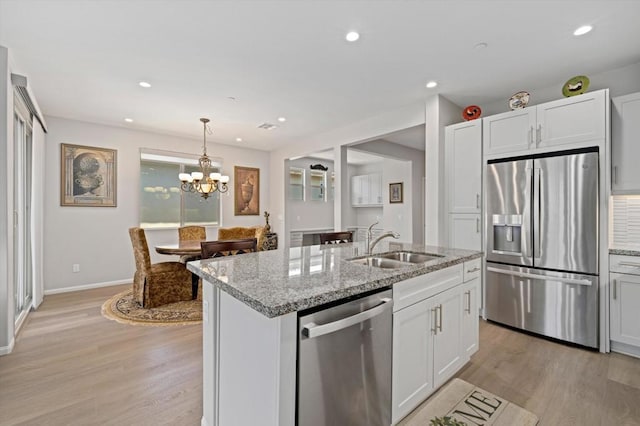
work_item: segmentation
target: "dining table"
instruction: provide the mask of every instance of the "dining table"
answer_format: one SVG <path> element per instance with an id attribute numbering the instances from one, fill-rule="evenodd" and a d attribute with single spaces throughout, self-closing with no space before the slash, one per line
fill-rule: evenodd
<path id="1" fill-rule="evenodd" d="M 160 254 L 170 255 L 191 256 L 197 256 L 199 257 L 192 260 L 198 260 L 201 253 L 201 242 L 205 241 L 207 240 L 185 240 L 175 244 L 168 244 L 156 245 L 155 248 L 156 252 Z M 192 273 L 192 299 L 196 299 L 198 294 L 199 276 Z"/>

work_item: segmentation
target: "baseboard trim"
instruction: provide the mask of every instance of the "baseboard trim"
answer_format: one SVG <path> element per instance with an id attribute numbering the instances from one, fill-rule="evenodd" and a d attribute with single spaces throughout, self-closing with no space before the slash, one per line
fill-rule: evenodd
<path id="1" fill-rule="evenodd" d="M 12 352 L 15 345 L 15 339 L 12 337 L 10 341 L 8 346 L 6 346 L 0 347 L 0 356 L 9 354 Z"/>
<path id="2" fill-rule="evenodd" d="M 125 279 L 106 282 L 90 284 L 68 287 L 56 289 L 49 289 L 44 291 L 44 295 L 49 295 L 85 290 L 98 288 L 132 283 L 132 279 L 131 278 Z"/>
<path id="3" fill-rule="evenodd" d="M 201 419 L 201 426 L 209 426 L 208 422 L 207 421 L 203 416 Z"/>
<path id="4" fill-rule="evenodd" d="M 611 341 L 611 345 L 610 347 L 611 351 L 638 358 L 640 358 L 640 347 L 635 346 L 619 342 Z"/>

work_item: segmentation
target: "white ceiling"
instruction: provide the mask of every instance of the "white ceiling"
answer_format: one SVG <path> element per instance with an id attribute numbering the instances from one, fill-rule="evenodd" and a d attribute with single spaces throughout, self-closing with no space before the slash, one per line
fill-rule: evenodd
<path id="1" fill-rule="evenodd" d="M 639 62 L 640 1 L 543 1 L 514 0 L 456 1 L 311 1 L 67 0 L 0 0 L 0 44 L 9 47 L 19 71 L 26 74 L 45 114 L 196 138 L 201 134 L 200 116 L 212 118 L 215 142 L 267 150 L 289 143 L 303 143 L 306 135 L 315 135 L 401 107 L 422 104 L 426 98 L 438 92 L 458 105 L 481 104 L 507 98 L 518 90 L 562 85 L 571 75 L 587 75 Z M 596 28 L 584 37 L 573 37 L 572 30 L 586 23 Z M 343 39 L 348 30 L 358 30 L 362 37 L 354 44 Z M 263 121 L 280 125 L 274 130 L 256 129 Z M 432 78 L 440 83 L 436 89 L 425 89 L 425 83 Z M 154 86 L 145 90 L 136 85 L 143 79 Z M 489 44 L 486 49 L 473 49 L 480 41 Z M 125 116 L 135 119 L 134 124 L 123 123 Z M 279 115 L 287 117 L 286 123 L 277 123 Z"/>

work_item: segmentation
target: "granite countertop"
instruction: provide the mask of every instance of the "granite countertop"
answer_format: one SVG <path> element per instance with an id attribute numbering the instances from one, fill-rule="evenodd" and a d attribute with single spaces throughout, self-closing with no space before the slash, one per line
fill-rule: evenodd
<path id="1" fill-rule="evenodd" d="M 375 247 L 374 254 L 402 250 L 439 254 L 443 257 L 421 264 L 411 265 L 397 269 L 387 269 L 355 264 L 345 260 L 365 255 L 364 242 L 335 245 L 310 246 L 259 252 L 221 258 L 203 260 L 188 263 L 188 269 L 264 315 L 270 318 L 318 306 L 373 290 L 389 286 L 397 282 L 481 257 L 483 252 L 400 243 L 384 240 Z"/>
<path id="2" fill-rule="evenodd" d="M 640 250 L 620 249 L 609 248 L 609 254 L 618 255 L 636 256 L 640 256 Z"/>

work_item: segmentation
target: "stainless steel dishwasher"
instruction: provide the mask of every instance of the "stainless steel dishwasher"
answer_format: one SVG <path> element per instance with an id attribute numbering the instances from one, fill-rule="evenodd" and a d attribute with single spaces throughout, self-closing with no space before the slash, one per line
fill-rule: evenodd
<path id="1" fill-rule="evenodd" d="M 302 426 L 358 426 L 389 426 L 391 422 L 392 295 L 391 290 L 385 290 L 299 317 L 298 330 L 298 374 L 297 425 Z"/>

